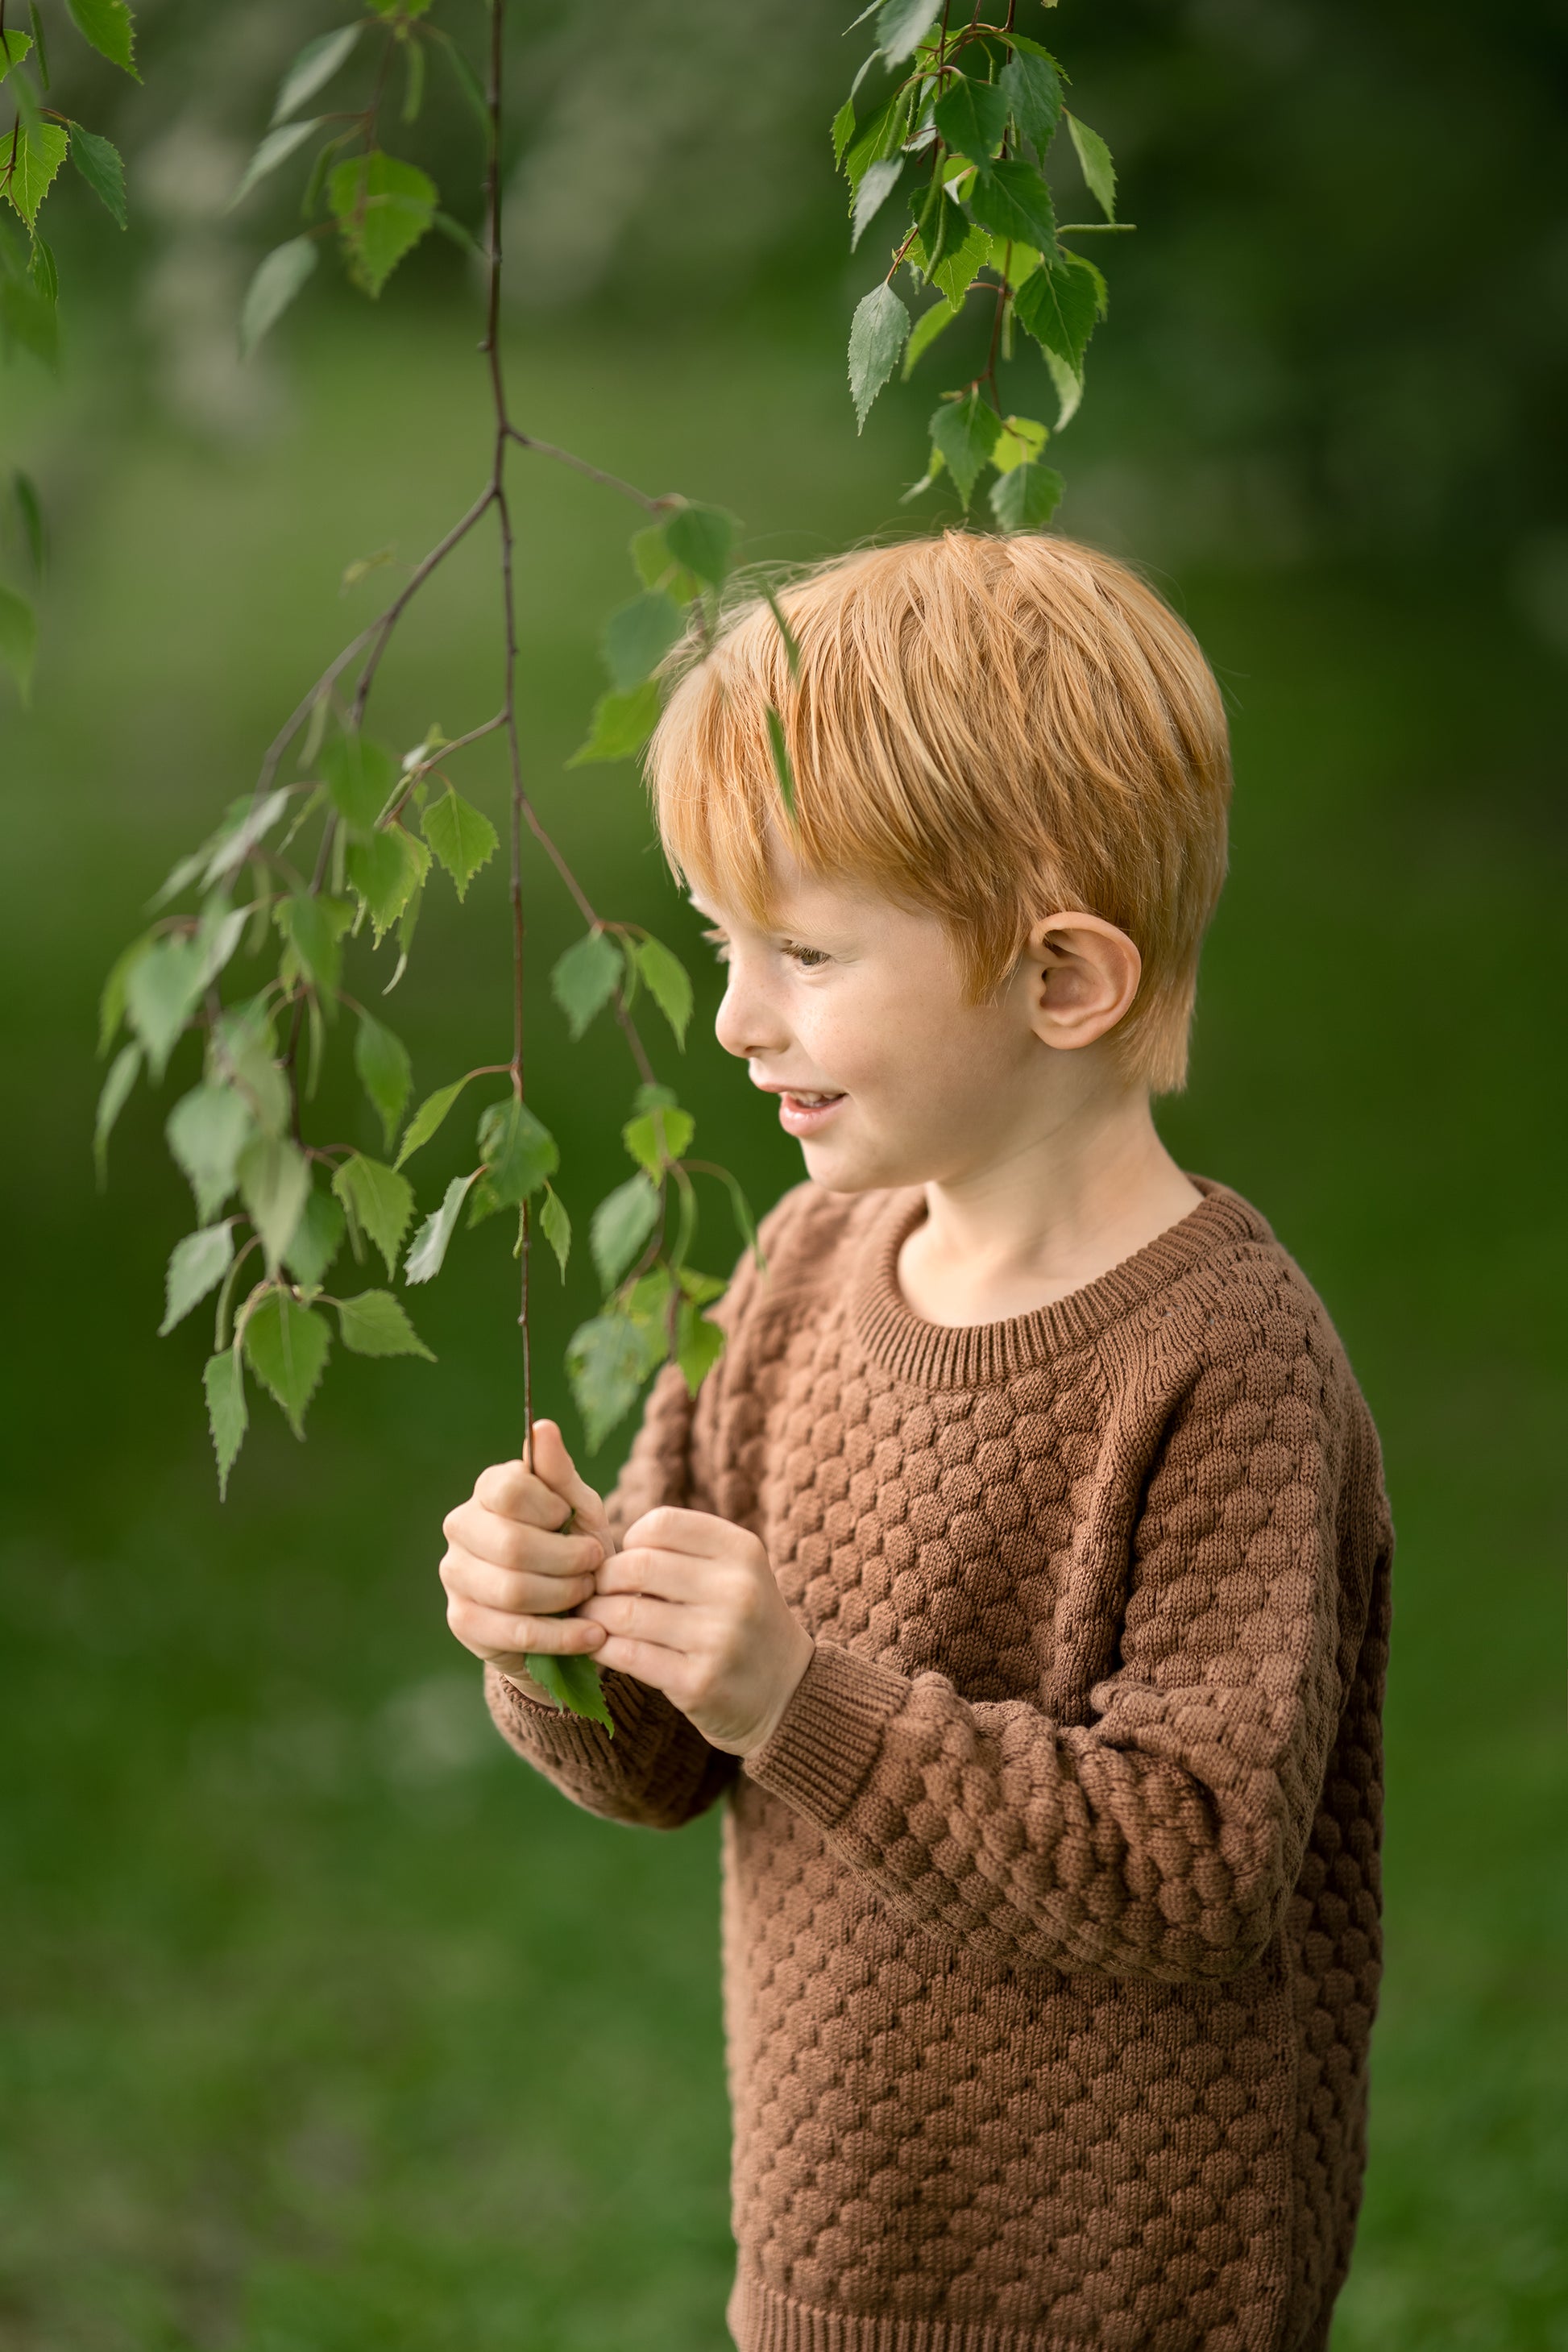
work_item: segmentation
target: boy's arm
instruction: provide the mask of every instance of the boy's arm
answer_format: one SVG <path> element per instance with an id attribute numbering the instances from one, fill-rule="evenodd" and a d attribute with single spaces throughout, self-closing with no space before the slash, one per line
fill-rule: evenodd
<path id="1" fill-rule="evenodd" d="M 1089 1691 L 1093 1722 L 1059 1725 L 1031 1702 L 967 1703 L 942 1674 L 909 1678 L 862 1654 L 822 1643 L 772 1738 L 746 1759 L 744 1771 L 816 1822 L 886 1898 L 926 1928 L 1010 1960 L 1175 1980 L 1231 1977 L 1262 1956 L 1299 1872 L 1364 1631 L 1373 1572 L 1389 1542 L 1375 1434 L 1346 1370 L 1340 1385 L 1302 1346 L 1293 1363 L 1260 1348 L 1258 1370 L 1218 1427 L 1210 1380 L 1199 1379 L 1164 1431 L 1135 1526 L 1119 1663 Z"/>

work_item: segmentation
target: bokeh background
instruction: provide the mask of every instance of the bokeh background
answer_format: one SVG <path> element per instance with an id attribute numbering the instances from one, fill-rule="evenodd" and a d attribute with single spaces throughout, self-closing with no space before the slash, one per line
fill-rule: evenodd
<path id="1" fill-rule="evenodd" d="M 390 570 L 344 593 L 345 565 L 411 561 L 483 478 L 476 289 L 438 240 L 371 308 L 322 272 L 262 357 L 242 369 L 234 352 L 237 299 L 257 256 L 289 232 L 298 176 L 224 211 L 284 64 L 341 7 L 164 0 L 142 9 L 143 83 L 58 57 L 68 110 L 119 139 L 130 163 L 134 228 L 121 239 L 79 186 L 50 200 L 68 294 L 66 368 L 57 383 L 22 360 L 0 377 L 6 460 L 36 474 L 51 517 L 43 653 L 34 710 L 4 706 L 5 1448 L 0 2345 L 6 2352 L 722 2352 L 727 2133 L 717 2015 L 716 1822 L 672 1839 L 577 1816 L 502 1747 L 444 1624 L 441 1515 L 521 1434 L 513 1270 L 500 1222 L 460 1239 L 416 1307 L 439 1362 L 367 1363 L 340 1350 L 301 1447 L 266 1400 L 220 1508 L 198 1395 L 205 1311 L 156 1339 L 163 1263 L 190 1204 L 161 1139 L 170 1101 L 143 1094 L 93 1190 L 93 1032 L 101 974 L 172 862 L 246 785 L 279 717 L 373 610 Z M 1113 307 L 1063 444 L 1064 527 L 1149 565 L 1211 654 L 1232 709 L 1238 775 L 1231 882 L 1206 955 L 1194 1078 L 1160 1116 L 1183 1162 L 1251 1197 L 1331 1305 L 1383 1432 L 1399 1537 L 1388 1721 L 1387 1979 L 1374 2042 L 1372 2160 L 1353 2274 L 1341 2300 L 1334 2352 L 1523 2352 L 1568 2347 L 1562 903 L 1568 523 L 1558 441 L 1568 275 L 1560 148 L 1563 20 L 1545 1 L 1063 0 L 1051 36 L 1140 225 L 1109 257 Z M 829 0 L 575 0 L 515 9 L 509 324 L 515 412 L 531 428 L 650 487 L 731 506 L 747 524 L 747 553 L 795 561 L 909 524 L 940 370 L 893 391 L 858 441 L 843 380 L 843 336 L 871 266 L 850 266 L 825 127 L 861 50 Z M 699 977 L 689 1048 L 652 1046 L 700 1129 L 765 1208 L 803 1172 L 796 1149 L 711 1036 L 719 979 L 655 847 L 631 767 L 564 770 L 597 688 L 602 617 L 634 585 L 624 551 L 633 517 L 591 484 L 520 459 L 526 760 L 533 793 L 604 911 L 648 924 Z M 530 854 L 531 1090 L 558 1137 L 579 1234 L 625 1171 L 617 1133 L 634 1076 L 608 1023 L 568 1046 L 542 976 L 575 924 L 543 859 Z M 433 892 L 409 974 L 389 1004 L 424 1089 L 505 1052 L 508 944 L 501 880 Z M 412 614 L 378 689 L 378 732 L 457 731 L 494 705 L 497 642 L 489 552 L 477 544 Z M 567 1331 L 597 1303 L 583 1251 L 563 1288 L 542 1252 L 535 1310 L 537 1406 L 578 1428 L 560 1369 Z M 476 163 L 460 106 L 437 86 L 409 139 L 461 219 L 477 217 Z M 700 1257 L 726 1275 L 737 1237 L 715 1192 Z M 418 1162 L 424 1207 L 458 1165 L 461 1138 Z M 500 766 L 468 754 L 465 789 L 500 815 Z M 632 1423 L 584 1465 L 612 1480 Z"/>

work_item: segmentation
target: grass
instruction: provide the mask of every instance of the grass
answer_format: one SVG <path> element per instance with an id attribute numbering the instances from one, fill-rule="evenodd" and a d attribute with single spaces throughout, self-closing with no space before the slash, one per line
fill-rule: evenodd
<path id="1" fill-rule="evenodd" d="M 463 1244 L 416 1315 L 441 1363 L 333 1361 L 301 1449 L 264 1404 L 221 1510 L 198 1407 L 202 1316 L 156 1345 L 162 1261 L 190 1219 L 147 1100 L 125 1114 L 106 1201 L 90 1186 L 91 1011 L 100 973 L 163 870 L 247 779 L 259 742 L 376 592 L 337 594 L 342 564 L 389 541 L 416 553 L 470 494 L 481 417 L 460 340 L 392 311 L 305 343 L 291 424 L 249 454 L 213 453 L 147 430 L 104 453 L 63 541 L 37 716 L 15 726 L 5 788 L 9 1297 L 0 1750 L 6 1767 L 0 2348 L 17 2352 L 721 2352 L 729 2263 L 713 1821 L 661 1839 L 580 1818 L 503 1749 L 441 1614 L 439 1517 L 520 1433 L 513 1271 L 498 1223 Z M 1333 2352 L 1561 2352 L 1568 2344 L 1568 2055 L 1558 1994 L 1568 1899 L 1561 1509 L 1562 1113 L 1551 1074 L 1562 986 L 1550 944 L 1563 885 L 1553 678 L 1482 580 L 1279 575 L 1169 580 L 1232 695 L 1239 773 L 1233 877 L 1206 962 L 1194 1085 L 1164 1116 L 1184 1163 L 1231 1181 L 1262 1206 L 1330 1303 L 1381 1423 L 1400 1539 L 1388 1717 L 1387 1980 L 1374 2042 L 1373 2167 Z M 752 340 L 727 352 L 579 338 L 519 356 L 520 411 L 618 470 L 733 504 L 771 553 L 813 554 L 889 520 L 897 483 L 889 439 L 856 448 L 832 357 Z M 796 1179 L 799 1160 L 710 1040 L 717 980 L 649 843 L 632 770 L 562 771 L 594 692 L 597 619 L 630 588 L 624 517 L 579 483 L 526 475 L 523 676 L 539 803 L 606 909 L 645 921 L 693 961 L 700 994 L 689 1052 L 654 1051 L 759 1207 Z M 506 1048 L 503 881 L 490 869 L 462 912 L 436 897 L 395 1017 L 426 1087 Z M 561 1143 L 576 1221 L 624 1169 L 615 1137 L 632 1084 L 608 1033 L 569 1050 L 542 981 L 574 925 L 541 866 L 531 871 L 531 1086 Z M 483 715 L 496 667 L 479 553 L 456 562 L 387 671 L 384 731 L 398 743 Z M 547 1259 L 536 1296 L 536 1406 L 575 1426 L 558 1369 L 565 1335 L 595 1300 L 580 1263 L 563 1293 Z M 716 1198 L 700 1255 L 726 1273 L 739 1244 Z M 459 1135 L 426 1155 L 424 1206 L 461 1158 Z M 484 749 L 469 789 L 496 804 L 500 772 Z M 625 1426 L 588 1472 L 612 1476 Z"/>

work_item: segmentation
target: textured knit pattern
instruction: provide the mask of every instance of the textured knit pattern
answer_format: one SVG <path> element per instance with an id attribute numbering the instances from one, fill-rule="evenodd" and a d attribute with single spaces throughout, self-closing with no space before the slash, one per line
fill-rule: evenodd
<path id="1" fill-rule="evenodd" d="M 712 1749 L 658 1693 L 606 1675 L 617 1737 L 559 1716 L 487 1668 L 487 1698 L 505 1737 L 576 1801 L 614 1820 L 674 1828 L 725 1793 L 723 1933 L 738 2272 L 729 2321 L 746 2352 L 1317 2352 L 1348 2264 L 1364 2167 L 1368 2048 L 1380 1975 L 1381 1713 L 1390 1617 L 1390 1529 L 1375 1433 L 1325 1309 L 1258 1214 L 1226 1189 L 1198 1179 L 1201 1205 L 1122 1265 L 1047 1308 L 987 1326 L 932 1326 L 902 1300 L 897 1253 L 925 1209 L 919 1188 L 852 1196 L 797 1186 L 763 1223 L 768 1275 L 743 1259 L 719 1311 L 730 1341 L 693 1405 L 678 1369 L 661 1371 L 610 1509 L 616 1535 L 660 1501 L 716 1512 L 755 1533 L 817 1651 L 773 1739 L 743 1763 Z"/>

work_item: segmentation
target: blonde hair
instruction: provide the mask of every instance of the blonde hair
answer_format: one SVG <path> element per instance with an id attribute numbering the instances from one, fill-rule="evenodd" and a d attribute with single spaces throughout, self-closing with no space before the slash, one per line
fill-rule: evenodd
<path id="1" fill-rule="evenodd" d="M 649 744 L 647 772 L 662 844 L 678 877 L 771 929 L 778 885 L 769 863 L 769 830 L 777 830 L 807 873 L 847 880 L 943 919 L 955 943 L 969 1003 L 996 998 L 1042 914 L 1078 909 L 1123 929 L 1143 959 L 1138 995 L 1113 1034 L 1125 1069 L 1162 1093 L 1184 1085 L 1200 944 L 1225 877 L 1230 766 L 1224 703 L 1198 644 L 1157 593 L 1123 563 L 1063 537 L 947 530 L 940 536 L 865 549 L 815 567 L 777 595 L 798 649 L 798 676 L 766 600 L 749 601 L 726 621 L 710 649 L 685 647 L 671 661 L 680 675 Z M 796 826 L 792 835 L 770 741 L 769 709 L 778 713 L 793 773 Z"/>

